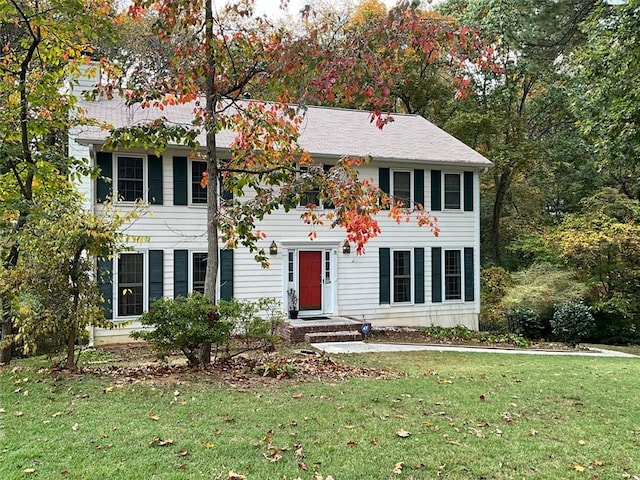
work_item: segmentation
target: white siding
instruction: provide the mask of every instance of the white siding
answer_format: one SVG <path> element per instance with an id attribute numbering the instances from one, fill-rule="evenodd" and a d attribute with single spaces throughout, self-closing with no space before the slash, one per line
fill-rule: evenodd
<path id="1" fill-rule="evenodd" d="M 261 297 L 275 297 L 284 301 L 286 297 L 286 249 L 281 242 L 298 247 L 338 248 L 337 261 L 336 309 L 333 314 L 371 321 L 375 326 L 421 326 L 436 325 L 447 326 L 462 325 L 476 329 L 479 308 L 479 181 L 477 173 L 474 177 L 474 212 L 434 212 L 441 232 L 436 238 L 427 227 L 418 227 L 415 222 L 397 224 L 383 212 L 379 216 L 382 234 L 368 244 L 364 255 L 356 255 L 353 245 L 351 254 L 345 255 L 338 247 L 344 241 L 345 232 L 317 226 L 317 241 L 309 240 L 310 227 L 304 224 L 299 217 L 303 210 L 288 212 L 278 210 L 256 226 L 269 236 L 259 244 L 267 251 L 273 239 L 278 245 L 278 255 L 270 257 L 271 265 L 269 269 L 262 269 L 246 249 L 240 248 L 234 252 L 234 296 L 241 299 L 257 299 Z M 194 252 L 206 252 L 206 208 L 202 206 L 173 206 L 173 151 L 163 154 L 163 205 L 151 205 L 149 213 L 128 227 L 127 234 L 149 236 L 149 242 L 136 247 L 145 250 L 164 250 L 164 296 L 173 297 L 173 249 L 184 249 Z M 392 249 L 424 248 L 425 303 L 379 305 L 379 269 L 378 249 L 384 247 Z M 431 302 L 431 247 L 454 249 L 474 248 L 475 278 L 474 302 Z M 123 342 L 131 329 L 140 325 L 136 322 L 121 329 L 113 330 L 95 329 L 96 344 L 108 337 L 117 337 Z M 405 164 L 402 168 L 419 168 L 425 171 L 425 208 L 429 209 L 431 191 L 429 166 L 418 164 Z M 378 181 L 378 165 L 374 163 L 361 169 L 361 177 Z M 95 199 L 93 181 L 81 183 L 80 190 Z M 88 156 L 88 149 L 71 142 L 74 154 Z M 447 172 L 463 172 L 461 168 L 446 168 Z M 123 211 L 130 206 L 120 205 Z"/>

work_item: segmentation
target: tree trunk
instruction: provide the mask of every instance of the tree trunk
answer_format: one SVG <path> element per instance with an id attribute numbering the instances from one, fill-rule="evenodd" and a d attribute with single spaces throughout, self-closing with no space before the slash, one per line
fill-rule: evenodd
<path id="1" fill-rule="evenodd" d="M 204 291 L 204 295 L 215 304 L 218 266 L 218 177 L 219 173 L 216 146 L 215 117 L 219 96 L 216 90 L 215 77 L 216 69 L 214 52 L 213 17 L 211 2 L 207 1 L 205 9 L 205 51 L 208 68 L 205 90 L 206 97 L 205 116 L 207 176 L 207 239 L 208 251 Z M 211 344 L 205 344 L 202 348 L 200 361 L 202 365 L 208 365 L 211 360 Z"/>
<path id="2" fill-rule="evenodd" d="M 490 237 L 491 239 L 491 249 L 493 262 L 497 266 L 501 266 L 501 237 L 500 230 L 501 218 L 504 206 L 504 200 L 510 185 L 510 173 L 504 173 L 494 176 L 494 180 L 496 188 L 496 193 L 493 206 Z"/>

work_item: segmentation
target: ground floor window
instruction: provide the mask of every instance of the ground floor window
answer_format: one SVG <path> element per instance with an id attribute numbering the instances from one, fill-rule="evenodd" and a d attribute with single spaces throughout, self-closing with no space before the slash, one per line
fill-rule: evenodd
<path id="1" fill-rule="evenodd" d="M 462 275 L 461 250 L 445 250 L 444 255 L 444 270 L 445 300 L 458 300 L 462 299 Z"/>
<path id="2" fill-rule="evenodd" d="M 192 262 L 192 267 L 193 271 L 192 278 L 192 292 L 198 292 L 204 295 L 207 261 L 207 253 L 193 253 Z"/>
<path id="3" fill-rule="evenodd" d="M 411 302 L 411 251 L 393 251 L 393 301 L 396 303 L 407 302 Z"/>
<path id="4" fill-rule="evenodd" d="M 142 253 L 128 253 L 121 254 L 118 260 L 118 316 L 129 316 L 140 315 L 143 313 L 144 301 L 144 259 Z"/>

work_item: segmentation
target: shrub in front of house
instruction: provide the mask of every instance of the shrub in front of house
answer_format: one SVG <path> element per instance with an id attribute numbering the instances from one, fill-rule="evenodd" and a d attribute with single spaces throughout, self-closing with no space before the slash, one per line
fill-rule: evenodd
<path id="1" fill-rule="evenodd" d="M 199 354 L 202 347 L 207 344 L 222 344 L 228 342 L 232 329 L 232 324 L 220 318 L 220 314 L 216 306 L 208 299 L 199 293 L 192 293 L 188 297 L 164 298 L 156 300 L 149 311 L 142 314 L 140 321 L 146 329 L 133 332 L 131 336 L 135 339 L 141 339 L 150 342 L 161 355 L 165 355 L 172 351 L 179 350 L 184 354 L 190 365 L 197 365 L 201 364 Z"/>
<path id="2" fill-rule="evenodd" d="M 575 347 L 583 339 L 589 336 L 595 330 L 595 320 L 591 312 L 591 308 L 581 302 L 567 302 L 556 309 L 551 321 L 552 330 L 557 340 L 565 343 L 570 346 Z"/>
<path id="3" fill-rule="evenodd" d="M 519 307 L 514 309 L 508 310 L 505 314 L 509 332 L 524 336 L 525 338 L 532 339 L 537 339 L 541 338 L 544 327 L 543 321 L 542 320 L 537 312 L 531 308 L 527 307 Z"/>

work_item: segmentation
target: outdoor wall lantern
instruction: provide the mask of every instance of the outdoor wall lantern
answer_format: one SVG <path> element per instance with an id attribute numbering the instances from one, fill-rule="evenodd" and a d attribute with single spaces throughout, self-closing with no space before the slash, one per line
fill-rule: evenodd
<path id="1" fill-rule="evenodd" d="M 342 246 L 342 250 L 343 254 L 350 254 L 351 250 L 350 243 L 347 241 L 349 240 L 345 240 Z"/>
<path id="2" fill-rule="evenodd" d="M 276 243 L 274 242 L 276 241 L 272 241 L 272 242 L 269 249 L 270 255 L 277 255 L 278 251 L 278 248 Z"/>

